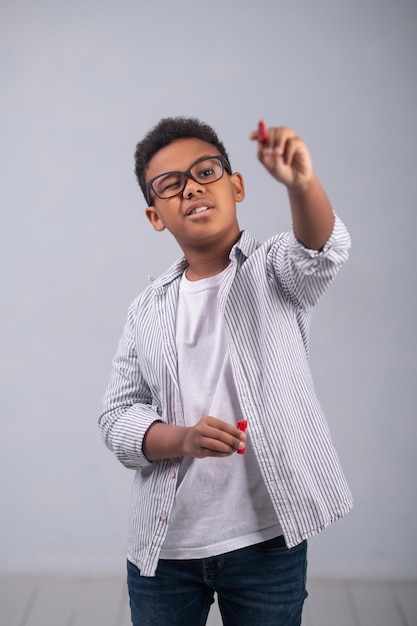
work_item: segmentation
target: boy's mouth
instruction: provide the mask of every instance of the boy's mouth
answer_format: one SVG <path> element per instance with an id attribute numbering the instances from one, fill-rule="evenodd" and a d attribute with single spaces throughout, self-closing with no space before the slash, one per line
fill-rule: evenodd
<path id="1" fill-rule="evenodd" d="M 209 203 L 204 203 L 200 202 L 198 203 L 194 203 L 190 205 L 187 209 L 186 214 L 187 218 L 189 216 L 198 214 L 204 212 L 213 208 L 213 206 Z"/>
<path id="2" fill-rule="evenodd" d="M 195 209 L 194 209 L 187 215 L 191 215 L 195 214 L 200 213 L 207 210 L 209 208 L 204 206 L 205 207 L 199 207 Z"/>

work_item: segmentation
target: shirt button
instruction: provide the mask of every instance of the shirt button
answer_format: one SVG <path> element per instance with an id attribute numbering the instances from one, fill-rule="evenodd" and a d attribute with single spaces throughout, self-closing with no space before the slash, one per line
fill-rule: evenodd
<path id="1" fill-rule="evenodd" d="M 173 469 L 170 473 L 170 477 L 173 479 L 176 477 L 176 473 Z"/>
<path id="2" fill-rule="evenodd" d="M 319 261 L 316 260 L 312 262 L 311 266 L 314 268 L 318 267 L 319 265 Z"/>
<path id="3" fill-rule="evenodd" d="M 166 520 L 168 516 L 166 511 L 162 511 L 160 515 L 160 520 L 164 521 Z"/>

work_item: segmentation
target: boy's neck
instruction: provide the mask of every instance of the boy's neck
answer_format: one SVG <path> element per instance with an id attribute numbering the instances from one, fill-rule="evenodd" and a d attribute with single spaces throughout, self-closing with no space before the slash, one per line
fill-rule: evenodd
<path id="1" fill-rule="evenodd" d="M 196 281 L 214 276 L 222 272 L 228 265 L 230 261 L 228 256 L 227 259 L 225 259 L 220 262 L 220 259 L 216 259 L 214 263 L 209 260 L 196 264 L 189 264 L 186 273 L 187 279 L 191 281 Z"/>
<path id="2" fill-rule="evenodd" d="M 229 265 L 230 260 L 229 256 L 232 248 L 241 235 L 239 231 L 239 235 L 225 245 L 221 246 L 209 247 L 206 249 L 196 248 L 184 250 L 188 263 L 187 274 L 187 279 L 191 281 L 195 281 L 211 277 L 220 273 Z"/>

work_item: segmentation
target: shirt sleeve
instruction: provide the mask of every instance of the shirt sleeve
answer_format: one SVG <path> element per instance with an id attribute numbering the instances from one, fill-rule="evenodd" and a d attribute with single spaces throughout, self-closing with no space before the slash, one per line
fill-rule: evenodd
<path id="1" fill-rule="evenodd" d="M 342 266 L 347 260 L 351 243 L 350 236 L 340 217 L 336 216 L 331 235 L 321 250 L 314 250 L 306 248 L 298 241 L 293 232 L 287 233 L 284 237 L 280 237 L 271 247 L 269 256 L 271 265 L 271 270 L 283 289 L 299 308 L 310 309 L 316 305 L 320 297 L 333 280 Z"/>
<path id="2" fill-rule="evenodd" d="M 104 442 L 124 466 L 134 469 L 152 464 L 144 454 L 142 448 L 144 436 L 151 424 L 160 420 L 157 406 L 152 405 L 152 396 L 140 369 L 137 355 L 135 337 L 136 304 L 134 302 L 129 309 L 127 321 L 113 361 L 110 381 L 103 400 L 103 410 L 99 418 L 99 424 Z"/>

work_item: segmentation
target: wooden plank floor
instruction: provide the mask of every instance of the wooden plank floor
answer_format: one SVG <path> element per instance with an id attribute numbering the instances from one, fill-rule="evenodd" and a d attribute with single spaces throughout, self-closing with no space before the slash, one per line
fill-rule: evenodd
<path id="1" fill-rule="evenodd" d="M 0 626 L 130 626 L 126 582 L 120 577 L 70 577 L 46 575 L 0 575 Z M 417 581 L 364 581 L 322 580 L 313 578 L 308 582 L 309 597 L 305 604 L 303 626 L 417 626 Z M 217 604 L 213 605 L 207 626 L 222 626 Z"/>

